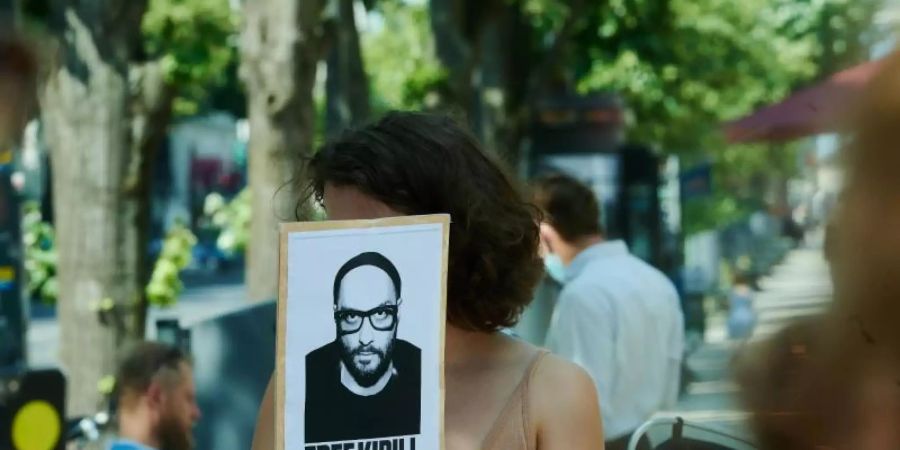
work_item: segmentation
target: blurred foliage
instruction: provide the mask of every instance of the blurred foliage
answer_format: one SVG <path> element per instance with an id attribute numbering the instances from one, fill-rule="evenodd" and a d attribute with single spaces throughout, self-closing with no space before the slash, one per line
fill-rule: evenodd
<path id="1" fill-rule="evenodd" d="M 210 86 L 210 90 L 205 100 L 199 104 L 201 110 L 227 111 L 236 117 L 247 118 L 247 99 L 239 75 L 239 58 L 237 54 L 238 49 L 233 45 L 231 59 L 224 71 L 222 75 L 224 78 L 224 84 L 214 84 Z"/>
<path id="2" fill-rule="evenodd" d="M 240 113 L 245 111 L 237 75 L 237 65 L 238 19 L 228 0 L 148 0 L 148 6 L 142 20 L 143 52 L 135 62 L 158 61 L 162 64 L 167 80 L 177 93 L 172 106 L 176 115 L 185 116 L 198 113 L 210 103 L 217 107 Z M 22 15 L 26 27 L 36 32 L 45 30 L 56 6 L 49 0 L 20 0 Z"/>
<path id="3" fill-rule="evenodd" d="M 691 219 L 683 222 L 683 234 L 690 235 L 707 230 L 720 228 L 732 221 L 747 217 L 754 211 L 747 202 L 742 202 L 739 198 L 716 189 L 711 198 L 686 200 L 683 204 L 683 217 Z"/>
<path id="4" fill-rule="evenodd" d="M 219 231 L 216 243 L 218 249 L 228 254 L 233 255 L 245 252 L 250 235 L 251 203 L 250 188 L 246 187 L 230 200 L 226 200 L 220 193 L 209 193 L 204 202 L 204 226 Z M 311 221 L 325 220 L 325 213 L 321 205 L 313 205 Z"/>
<path id="5" fill-rule="evenodd" d="M 867 57 L 864 35 L 879 4 L 873 0 L 728 0 L 609 0 L 592 12 L 576 37 L 577 55 L 573 60 L 579 91 L 613 91 L 622 95 L 629 108 L 629 133 L 632 139 L 680 156 L 685 167 L 710 158 L 714 161 L 715 194 L 710 198 L 692 201 L 685 205 L 685 227 L 687 231 L 719 226 L 747 214 L 750 208 L 758 208 L 763 191 L 750 189 L 758 176 L 791 176 L 796 170 L 797 145 L 774 149 L 766 145 L 728 146 L 719 130 L 723 122 L 736 119 L 760 106 L 782 100 L 789 92 Z M 560 13 L 553 0 L 529 0 L 525 2 L 527 11 L 545 16 L 542 26 L 556 26 Z"/>
<path id="6" fill-rule="evenodd" d="M 364 62 L 370 79 L 373 109 L 376 115 L 391 109 L 417 109 L 434 107 L 440 100 L 440 96 L 446 85 L 446 72 L 435 55 L 433 34 L 429 22 L 429 11 L 425 2 L 407 2 L 400 0 L 384 0 L 379 2 L 377 10 L 370 12 L 360 38 Z"/>
<path id="7" fill-rule="evenodd" d="M 114 394 L 116 385 L 116 380 L 114 375 L 106 375 L 99 380 L 97 384 L 97 388 L 98 392 L 105 396 L 110 396 Z"/>
<path id="8" fill-rule="evenodd" d="M 578 38 L 586 43 L 588 60 L 581 63 L 588 68 L 578 82 L 581 91 L 610 90 L 623 95 L 634 118 L 629 131 L 635 139 L 652 144 L 667 151 L 688 154 L 714 150 L 724 145 L 716 129 L 722 122 L 741 116 L 759 105 L 774 102 L 784 97 L 792 88 L 816 76 L 816 36 L 807 22 L 820 13 L 813 2 L 805 0 L 748 0 L 737 2 L 730 0 L 672 0 L 667 2 L 611 0 L 607 11 L 603 12 L 597 30 L 585 30 Z M 794 7 L 805 3 L 805 8 Z"/>
<path id="9" fill-rule="evenodd" d="M 46 303 L 55 303 L 58 295 L 58 285 L 56 276 L 57 266 L 57 255 L 55 247 L 55 235 L 53 227 L 50 223 L 43 221 L 39 204 L 35 202 L 27 202 L 23 205 L 22 228 L 24 255 L 24 267 L 27 275 L 26 294 L 29 298 L 36 298 Z"/>
<path id="10" fill-rule="evenodd" d="M 748 144 L 724 146 L 713 154 L 713 194 L 705 198 L 694 198 L 683 202 L 683 230 L 687 236 L 704 230 L 721 228 L 735 221 L 746 218 L 755 211 L 766 210 L 772 205 L 774 199 L 766 198 L 766 194 L 772 191 L 764 184 L 768 180 L 784 180 L 799 175 L 798 157 L 807 149 L 801 141 L 787 144 Z"/>
<path id="11" fill-rule="evenodd" d="M 768 189 L 752 189 L 763 183 L 758 178 L 791 176 L 796 170 L 796 147 L 728 146 L 720 130 L 723 123 L 740 117 L 761 106 L 781 100 L 791 92 L 865 58 L 868 44 L 865 31 L 869 30 L 880 0 L 523 0 L 483 1 L 469 0 L 440 0 L 441 10 L 458 12 L 457 36 L 443 36 L 451 45 L 461 38 L 474 55 L 480 55 L 484 24 L 497 23 L 505 38 L 503 97 L 510 106 L 540 96 L 542 92 L 613 92 L 625 99 L 629 139 L 678 156 L 686 169 L 700 162 L 713 162 L 715 195 L 686 205 L 685 224 L 688 229 L 712 228 L 739 218 L 753 208 L 764 207 Z M 384 21 L 383 31 L 366 36 L 367 62 L 375 84 L 373 91 L 392 105 L 422 107 L 422 96 L 402 97 L 403 88 L 418 79 L 428 80 L 433 94 L 437 89 L 439 78 L 428 75 L 467 71 L 431 69 L 431 64 L 439 64 L 433 56 L 406 58 L 409 48 L 415 56 L 423 49 L 433 47 L 434 37 L 428 30 L 428 19 L 419 2 L 383 1 L 390 7 L 378 5 Z M 495 61 L 488 64 L 474 56 L 472 80 L 477 80 Z M 515 107 L 505 113 L 505 119 L 524 117 Z"/>
<path id="12" fill-rule="evenodd" d="M 145 290 L 147 298 L 149 304 L 164 307 L 174 305 L 183 289 L 183 285 L 179 276 L 180 272 L 190 264 L 192 257 L 192 249 L 197 242 L 197 237 L 184 225 L 179 223 L 174 225 L 167 233 L 163 241 L 161 252 L 157 259 L 149 282 Z"/>
<path id="13" fill-rule="evenodd" d="M 176 115 L 192 115 L 198 112 L 212 89 L 234 83 L 236 76 L 233 63 L 237 56 L 237 20 L 227 0 L 150 0 L 148 9 L 144 16 L 142 26 L 145 50 L 150 58 L 160 60 L 169 83 L 175 87 L 177 93 L 173 107 Z"/>
<path id="14" fill-rule="evenodd" d="M 28 202 L 23 205 L 22 229 L 25 258 L 24 265 L 27 275 L 26 293 L 28 297 L 52 304 L 56 302 L 58 295 L 57 270 L 57 255 L 55 247 L 55 234 L 52 224 L 42 221 L 39 203 Z M 151 278 L 146 288 L 149 303 L 160 306 L 169 306 L 174 304 L 183 287 L 178 274 L 191 262 L 191 251 L 197 240 L 189 229 L 178 223 L 167 234 L 163 242 L 161 252 L 156 261 Z M 115 304 L 112 298 L 92 301 L 92 308 L 98 311 L 110 310 Z"/>
<path id="15" fill-rule="evenodd" d="M 214 192 L 206 196 L 203 205 L 204 222 L 211 228 L 219 231 L 219 236 L 216 240 L 216 246 L 219 250 L 232 255 L 242 253 L 246 250 L 248 241 L 250 237 L 250 216 L 252 212 L 250 205 L 250 188 L 246 187 L 230 200 L 226 200 L 221 194 Z M 321 205 L 313 204 L 312 207 L 310 221 L 326 220 L 325 211 Z"/>
<path id="16" fill-rule="evenodd" d="M 243 253 L 247 245 L 250 232 L 251 206 L 250 188 L 245 188 L 228 202 L 220 193 L 210 193 L 204 200 L 204 214 L 206 220 L 212 228 L 219 230 L 219 235 L 216 242 L 218 248 L 224 252 L 230 254 Z"/>

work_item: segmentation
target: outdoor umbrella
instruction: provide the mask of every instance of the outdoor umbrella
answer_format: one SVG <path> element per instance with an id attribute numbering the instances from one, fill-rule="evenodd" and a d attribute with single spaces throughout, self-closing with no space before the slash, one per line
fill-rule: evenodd
<path id="1" fill-rule="evenodd" d="M 877 71 L 881 64 L 881 60 L 867 62 L 839 72 L 819 83 L 796 92 L 781 102 L 764 107 L 747 116 L 725 124 L 724 131 L 729 142 L 735 143 L 750 142 L 782 142 L 816 134 L 839 131 L 842 120 L 849 111 L 862 88 Z"/>

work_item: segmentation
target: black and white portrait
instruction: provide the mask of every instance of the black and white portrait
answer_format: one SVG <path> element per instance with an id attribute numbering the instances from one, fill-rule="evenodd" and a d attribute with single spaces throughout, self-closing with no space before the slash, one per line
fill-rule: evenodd
<path id="1" fill-rule="evenodd" d="M 338 445 L 343 449 L 400 448 L 407 450 L 440 448 L 443 420 L 442 358 L 446 295 L 447 228 L 449 223 L 447 216 L 423 216 L 360 222 L 327 222 L 285 225 L 282 234 L 281 293 L 279 297 L 278 370 L 280 380 L 277 418 L 281 425 L 280 449 L 319 450 Z"/>
<path id="2" fill-rule="evenodd" d="M 421 350 L 414 345 L 397 337 L 402 305 L 402 278 L 397 268 L 389 259 L 377 252 L 364 252 L 350 259 L 336 273 L 333 290 L 335 339 L 306 356 L 306 402 L 305 407 L 306 443 L 314 443 L 413 435 L 419 435 Z M 351 415 L 347 411 L 359 412 Z"/>

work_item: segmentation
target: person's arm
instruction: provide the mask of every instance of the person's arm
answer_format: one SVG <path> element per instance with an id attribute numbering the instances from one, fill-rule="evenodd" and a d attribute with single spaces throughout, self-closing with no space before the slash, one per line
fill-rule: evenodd
<path id="1" fill-rule="evenodd" d="M 274 377 L 271 377 L 260 405 L 252 443 L 252 450 L 274 450 L 275 446 L 274 417 L 274 399 L 273 395 L 274 385 Z"/>
<path id="2" fill-rule="evenodd" d="M 604 439 L 602 421 L 594 384 L 590 376 L 580 367 L 549 354 L 537 369 L 530 394 L 533 400 L 533 417 L 537 438 L 537 450 L 567 449 L 572 450 L 604 450 Z"/>

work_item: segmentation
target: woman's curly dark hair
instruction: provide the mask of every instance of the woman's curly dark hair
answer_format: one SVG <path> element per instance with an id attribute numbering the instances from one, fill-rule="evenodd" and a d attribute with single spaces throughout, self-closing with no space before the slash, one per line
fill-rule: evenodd
<path id="1" fill-rule="evenodd" d="M 465 329 L 489 332 L 514 325 L 526 305 L 531 301 L 534 288 L 542 275 L 543 267 L 538 251 L 539 237 L 539 211 L 525 201 L 509 176 L 483 150 L 475 138 L 453 120 L 445 116 L 408 112 L 392 112 L 373 124 L 349 131 L 323 146 L 310 161 L 310 189 L 321 203 L 326 184 L 353 187 L 406 214 L 413 215 L 444 213 L 451 215 L 448 286 L 448 321 Z"/>

